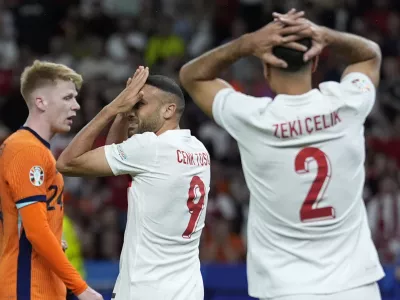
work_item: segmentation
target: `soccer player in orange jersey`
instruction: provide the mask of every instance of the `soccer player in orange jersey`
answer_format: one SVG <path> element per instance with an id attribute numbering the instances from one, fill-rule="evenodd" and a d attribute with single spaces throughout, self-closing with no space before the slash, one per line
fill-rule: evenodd
<path id="1" fill-rule="evenodd" d="M 5 140 L 0 149 L 0 299 L 15 300 L 66 300 L 66 286 L 81 300 L 101 300 L 102 296 L 90 288 L 68 261 L 61 246 L 63 215 L 63 177 L 56 169 L 56 162 L 50 150 L 49 140 L 57 133 L 64 133 L 70 130 L 73 118 L 80 107 L 76 100 L 77 90 L 82 86 L 82 77 L 71 69 L 63 65 L 46 62 L 36 61 L 32 65 L 26 68 L 21 77 L 21 93 L 27 104 L 29 111 L 29 116 L 24 126 Z"/>

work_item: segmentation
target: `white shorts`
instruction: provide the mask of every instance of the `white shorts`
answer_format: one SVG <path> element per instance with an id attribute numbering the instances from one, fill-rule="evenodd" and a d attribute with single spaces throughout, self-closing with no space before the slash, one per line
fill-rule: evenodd
<path id="1" fill-rule="evenodd" d="M 196 276 L 191 280 L 192 284 L 178 285 L 174 285 L 166 286 L 162 287 L 154 285 L 153 286 L 144 284 L 133 284 L 128 288 L 124 285 L 117 281 L 118 285 L 115 288 L 111 299 L 114 300 L 204 300 L 204 291 L 203 280 L 199 271 L 199 276 Z"/>
<path id="2" fill-rule="evenodd" d="M 348 300 L 346 299 L 353 300 L 381 300 L 381 297 L 378 284 L 376 283 L 371 284 L 344 291 L 338 293 L 330 294 L 296 295 L 285 296 L 281 297 L 260 299 L 261 300 Z"/>

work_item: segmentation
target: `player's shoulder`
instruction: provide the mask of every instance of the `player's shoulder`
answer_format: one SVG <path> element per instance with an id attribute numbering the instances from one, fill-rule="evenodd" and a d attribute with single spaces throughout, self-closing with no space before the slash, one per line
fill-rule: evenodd
<path id="1" fill-rule="evenodd" d="M 208 155 L 208 151 L 203 142 L 199 140 L 196 136 L 191 135 L 191 139 L 193 143 L 197 148 L 203 152 L 207 153 Z"/>
<path id="2" fill-rule="evenodd" d="M 142 151 L 147 153 L 148 155 L 153 149 L 154 151 L 156 147 L 155 145 L 157 142 L 157 137 L 155 133 L 151 132 L 148 132 L 140 134 L 136 134 L 130 137 L 125 141 L 120 144 L 113 145 L 115 146 L 120 154 L 124 154 L 123 157 L 128 157 L 128 153 L 132 151 L 134 152 L 138 151 Z"/>
<path id="3" fill-rule="evenodd" d="M 2 148 L 2 157 L 10 162 L 13 158 L 28 160 L 36 156 L 44 157 L 45 158 L 51 155 L 48 143 L 40 139 L 27 130 L 21 129 L 15 132 L 8 137 L 3 143 Z"/>
<path id="4" fill-rule="evenodd" d="M 218 101 L 232 101 L 234 105 L 238 105 L 241 109 L 247 109 L 252 107 L 255 106 L 257 107 L 264 106 L 272 102 L 273 99 L 270 97 L 259 97 L 246 94 L 236 90 L 232 88 L 225 88 L 223 89 L 222 89 L 216 94 L 215 99 Z"/>
<path id="5" fill-rule="evenodd" d="M 129 143 L 133 143 L 137 144 L 141 146 L 147 146 L 156 142 L 157 140 L 157 135 L 153 132 L 144 132 L 146 133 L 136 134 L 127 139 L 126 141 L 129 145 Z"/>
<path id="6" fill-rule="evenodd" d="M 324 82 L 319 85 L 320 90 L 323 95 L 328 96 L 340 97 L 352 95 L 356 96 L 359 95 L 369 95 L 375 93 L 375 89 L 374 85 L 368 76 L 362 73 L 358 72 L 352 72 L 343 77 L 340 82 L 334 81 L 330 81 Z"/>

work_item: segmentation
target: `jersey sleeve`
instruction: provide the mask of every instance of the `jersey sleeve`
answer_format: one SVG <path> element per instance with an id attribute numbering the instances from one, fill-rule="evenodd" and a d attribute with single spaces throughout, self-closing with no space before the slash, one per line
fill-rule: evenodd
<path id="1" fill-rule="evenodd" d="M 355 110 L 357 115 L 360 115 L 364 120 L 371 111 L 374 105 L 376 96 L 376 90 L 374 85 L 368 76 L 362 73 L 355 72 L 347 75 L 342 79 L 340 83 L 340 87 L 344 97 L 345 105 Z"/>
<path id="2" fill-rule="evenodd" d="M 10 188 L 11 193 L 17 208 L 19 209 L 28 205 L 39 202 L 46 202 L 46 187 L 45 183 L 46 177 L 50 175 L 47 173 L 49 161 L 47 153 L 39 147 L 26 147 L 18 152 L 8 164 L 6 169 L 5 178 Z"/>
<path id="3" fill-rule="evenodd" d="M 107 161 L 115 176 L 116 175 L 122 175 L 126 174 L 135 175 L 146 172 L 152 171 L 155 165 L 157 153 L 157 136 L 153 133 L 136 134 L 122 143 L 119 144 L 105 145 L 105 153 Z"/>
<path id="4" fill-rule="evenodd" d="M 47 263 L 49 267 L 64 283 L 75 295 L 81 294 L 87 287 L 86 283 L 68 260 L 62 249 L 61 241 L 57 239 L 51 230 L 47 218 L 47 209 L 45 204 L 41 203 L 35 203 L 37 204 L 27 206 L 20 209 L 20 213 L 23 229 L 20 239 L 24 240 L 26 238 L 31 244 L 33 248 Z"/>
<path id="5" fill-rule="evenodd" d="M 249 133 L 248 128 L 252 127 L 252 121 L 254 117 L 256 118 L 261 112 L 273 99 L 267 98 L 256 98 L 236 91 L 230 88 L 226 88 L 217 93 L 214 99 L 212 111 L 213 116 L 216 123 L 226 130 L 231 136 L 237 140 L 248 137 Z"/>

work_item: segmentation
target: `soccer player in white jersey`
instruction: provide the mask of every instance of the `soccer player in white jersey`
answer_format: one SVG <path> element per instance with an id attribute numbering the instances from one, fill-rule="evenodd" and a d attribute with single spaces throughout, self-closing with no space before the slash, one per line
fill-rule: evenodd
<path id="1" fill-rule="evenodd" d="M 182 91 L 174 81 L 164 76 L 149 76 L 148 68 L 139 68 L 127 88 L 108 105 L 85 127 L 78 134 L 60 156 L 56 166 L 66 176 L 106 176 L 128 174 L 132 176 L 132 183 L 128 190 L 128 216 L 120 262 L 120 272 L 114 288 L 113 299 L 120 300 L 140 300 L 155 299 L 178 300 L 203 300 L 204 294 L 198 251 L 200 236 L 204 225 L 206 208 L 210 182 L 210 162 L 209 155 L 203 144 L 191 135 L 190 131 L 179 129 L 179 121 L 184 109 L 184 100 Z M 138 120 L 137 128 L 129 128 L 137 133 L 121 143 L 109 145 L 92 150 L 92 144 L 103 128 L 119 114 L 129 114 Z"/>
<path id="2" fill-rule="evenodd" d="M 376 282 L 384 276 L 369 230 L 362 194 L 364 182 L 364 163 L 365 155 L 363 124 L 374 103 L 375 89 L 378 84 L 381 55 L 378 45 L 364 38 L 318 26 L 301 17 L 303 13 L 292 11 L 285 15 L 275 14 L 276 20 L 256 32 L 247 34 L 227 44 L 206 53 L 185 65 L 180 72 L 181 82 L 201 109 L 229 132 L 239 145 L 244 174 L 251 194 L 249 207 L 247 270 L 250 295 L 260 299 L 299 300 L 379 300 L 380 294 Z M 238 59 L 255 54 L 264 63 L 264 76 L 273 91 L 278 95 L 274 98 L 257 98 L 237 92 L 225 82 L 217 78 L 219 73 Z M 317 89 L 312 89 L 312 72 L 317 66 L 317 56 L 324 47 L 329 47 L 333 52 L 342 56 L 347 65 L 340 82 L 323 82 Z M 292 43 L 296 39 L 308 49 L 303 52 L 295 49 Z"/>

